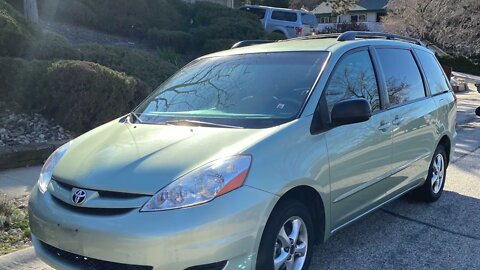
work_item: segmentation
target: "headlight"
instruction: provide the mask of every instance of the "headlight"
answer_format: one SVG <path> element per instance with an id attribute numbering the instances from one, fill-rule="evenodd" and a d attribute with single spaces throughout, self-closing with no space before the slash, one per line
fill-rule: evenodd
<path id="1" fill-rule="evenodd" d="M 52 177 L 53 172 L 60 159 L 61 159 L 70 146 L 71 142 L 70 142 L 63 145 L 53 152 L 46 161 L 43 166 L 38 180 L 38 187 L 41 193 L 45 193 L 47 189 L 49 183 Z"/>
<path id="2" fill-rule="evenodd" d="M 238 188 L 242 186 L 245 180 L 249 170 L 251 162 L 251 156 L 245 155 L 241 155 L 218 160 L 207 164 L 179 178 L 159 191 L 142 207 L 141 211 L 154 211 L 174 209 L 197 205 L 211 201 L 215 198 Z"/>

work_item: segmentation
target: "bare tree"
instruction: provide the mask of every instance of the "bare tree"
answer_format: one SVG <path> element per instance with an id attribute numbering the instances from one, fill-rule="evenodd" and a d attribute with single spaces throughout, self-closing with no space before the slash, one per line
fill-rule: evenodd
<path id="1" fill-rule="evenodd" d="M 389 32 L 407 35 L 417 37 L 428 42 L 438 45 L 456 54 L 460 54 L 470 56 L 480 54 L 480 12 L 480 1 L 476 0 L 390 0 L 388 7 L 388 14 L 384 20 L 385 29 Z"/>
<path id="2" fill-rule="evenodd" d="M 34 23 L 38 23 L 38 19 L 39 19 L 38 15 L 37 0 L 23 0 L 25 18 L 29 21 Z"/>

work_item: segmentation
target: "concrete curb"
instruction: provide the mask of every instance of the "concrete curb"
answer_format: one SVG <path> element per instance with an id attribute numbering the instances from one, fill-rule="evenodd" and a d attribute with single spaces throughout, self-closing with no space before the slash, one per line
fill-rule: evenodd
<path id="1" fill-rule="evenodd" d="M 21 145 L 10 147 L 0 149 L 0 170 L 5 169 L 17 168 L 22 167 L 36 165 L 40 164 L 47 159 L 50 154 L 57 148 L 67 142 L 65 141 L 54 141 L 56 142 L 42 143 L 33 144 L 25 145 Z"/>
<path id="2" fill-rule="evenodd" d="M 33 247 L 28 248 L 17 251 L 1 256 L 0 257 L 0 270 L 9 270 L 13 269 L 20 270 L 28 270 L 32 269 L 39 270 L 51 270 L 51 268 L 42 262 L 37 258 Z"/>

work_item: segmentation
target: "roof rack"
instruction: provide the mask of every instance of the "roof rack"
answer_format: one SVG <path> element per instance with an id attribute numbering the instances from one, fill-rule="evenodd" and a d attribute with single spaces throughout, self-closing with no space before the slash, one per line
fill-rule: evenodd
<path id="1" fill-rule="evenodd" d="M 269 43 L 288 41 L 297 40 L 325 39 L 326 38 L 337 38 L 337 41 L 343 42 L 344 41 L 351 41 L 357 38 L 373 39 L 378 38 L 383 38 L 389 40 L 396 40 L 408 42 L 425 47 L 427 47 L 427 45 L 418 39 L 413 38 L 399 35 L 386 33 L 376 32 L 354 31 L 346 31 L 348 32 L 340 33 L 317 34 L 282 40 L 244 40 L 239 42 L 235 44 L 231 47 L 232 49 L 254 45 Z"/>
<path id="2" fill-rule="evenodd" d="M 418 39 L 413 38 L 399 35 L 386 33 L 376 32 L 354 31 L 348 31 L 343 33 L 338 36 L 337 41 L 349 41 L 354 40 L 357 38 L 384 38 L 390 40 L 397 40 L 404 41 L 416 44 L 425 47 L 427 45 Z"/>
<path id="3" fill-rule="evenodd" d="M 244 41 L 240 41 L 234 44 L 231 48 L 232 49 L 254 45 L 270 43 L 276 42 L 276 40 L 242 40 Z"/>

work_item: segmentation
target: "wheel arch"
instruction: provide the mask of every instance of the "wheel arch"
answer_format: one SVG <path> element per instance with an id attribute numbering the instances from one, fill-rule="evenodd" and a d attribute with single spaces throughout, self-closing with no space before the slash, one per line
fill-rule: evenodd
<path id="1" fill-rule="evenodd" d="M 447 164 L 451 163 L 450 162 L 451 154 L 452 145 L 451 140 L 448 135 L 444 134 L 440 139 L 437 145 L 437 146 L 441 145 L 446 148 L 445 149 L 447 153 Z"/>
<path id="2" fill-rule="evenodd" d="M 281 202 L 285 200 L 293 199 L 299 201 L 308 207 L 308 210 L 311 215 L 314 224 L 315 230 L 315 243 L 321 243 L 324 241 L 325 235 L 326 220 L 325 211 L 325 204 L 319 192 L 312 187 L 307 185 L 300 185 L 292 188 L 283 194 L 276 204 L 274 208 Z"/>

